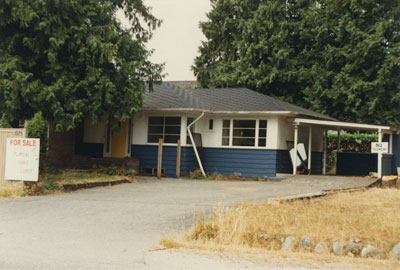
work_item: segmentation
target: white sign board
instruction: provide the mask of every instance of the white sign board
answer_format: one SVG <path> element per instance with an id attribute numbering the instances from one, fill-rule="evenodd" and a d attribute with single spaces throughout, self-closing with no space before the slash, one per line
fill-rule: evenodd
<path id="1" fill-rule="evenodd" d="M 6 180 L 36 181 L 38 181 L 39 169 L 40 140 L 41 139 L 15 138 L 8 138 L 6 148 L 5 176 Z"/>
<path id="2" fill-rule="evenodd" d="M 388 148 L 389 150 L 388 143 L 389 142 L 372 142 L 371 145 L 371 152 L 374 153 L 388 153 Z"/>

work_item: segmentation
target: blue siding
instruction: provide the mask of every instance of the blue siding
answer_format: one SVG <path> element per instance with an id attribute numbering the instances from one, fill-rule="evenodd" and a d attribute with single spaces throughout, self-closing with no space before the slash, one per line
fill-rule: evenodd
<path id="1" fill-rule="evenodd" d="M 323 168 L 323 153 L 321 152 L 312 152 L 311 165 L 311 173 L 314 174 L 322 174 Z"/>
<path id="2" fill-rule="evenodd" d="M 339 152 L 337 155 L 337 162 L 336 175 L 358 175 L 362 176 L 367 175 L 371 172 L 377 172 L 377 154 L 369 153 L 354 153 Z"/>
<path id="3" fill-rule="evenodd" d="M 255 149 L 240 149 L 218 148 L 204 148 L 204 157 L 203 164 L 208 174 L 217 173 L 225 175 L 231 175 L 238 174 L 245 177 L 272 177 L 276 176 L 277 152 L 276 150 Z"/>
<path id="4" fill-rule="evenodd" d="M 389 154 L 383 154 L 382 157 L 382 175 L 390 175 L 392 174 L 392 170 L 393 166 L 392 165 L 393 155 Z"/>
<path id="5" fill-rule="evenodd" d="M 393 147 L 392 152 L 393 150 L 392 167 L 392 174 L 397 174 L 397 167 L 400 167 L 400 135 L 396 134 L 398 135 L 393 135 Z"/>
<path id="6" fill-rule="evenodd" d="M 276 150 L 277 154 L 276 159 L 277 159 L 276 168 L 276 173 L 284 173 L 289 174 L 293 173 L 293 168 L 289 152 L 288 150 Z"/>
<path id="7" fill-rule="evenodd" d="M 138 157 L 140 164 L 140 168 L 157 168 L 158 146 L 150 145 L 132 145 L 131 150 L 132 156 Z M 163 146 L 162 164 L 162 168 L 165 169 L 165 175 L 169 177 L 176 177 L 176 162 L 177 146 Z M 182 176 L 189 174 L 191 170 L 195 169 L 195 162 L 193 153 L 193 149 L 190 147 L 181 147 L 181 168 L 180 172 Z"/>
<path id="8" fill-rule="evenodd" d="M 285 173 L 290 174 L 293 172 L 293 168 L 289 152 L 288 150 L 277 150 L 277 158 L 276 173 Z M 314 174 L 322 174 L 323 160 L 323 153 L 321 152 L 312 152 L 311 169 L 311 173 Z"/>

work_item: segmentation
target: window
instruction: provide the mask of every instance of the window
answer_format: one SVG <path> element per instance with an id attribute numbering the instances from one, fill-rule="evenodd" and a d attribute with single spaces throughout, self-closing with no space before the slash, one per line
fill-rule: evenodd
<path id="1" fill-rule="evenodd" d="M 225 146 L 229 146 L 230 130 L 230 120 L 223 120 L 223 126 L 222 141 L 222 145 Z"/>
<path id="2" fill-rule="evenodd" d="M 256 120 L 233 120 L 233 138 L 232 145 L 235 146 L 255 146 L 255 138 L 256 124 Z"/>
<path id="3" fill-rule="evenodd" d="M 209 119 L 209 128 L 207 129 L 212 130 L 213 130 L 213 119 Z"/>
<path id="4" fill-rule="evenodd" d="M 259 120 L 259 129 L 258 142 L 258 146 L 262 147 L 266 147 L 267 128 L 267 120 Z"/>
<path id="5" fill-rule="evenodd" d="M 223 120 L 222 141 L 223 146 L 254 146 L 266 147 L 267 129 L 267 120 Z M 258 121 L 258 127 L 256 126 Z"/>
<path id="6" fill-rule="evenodd" d="M 186 128 L 187 137 L 186 140 L 186 144 L 192 144 L 189 134 Z M 187 120 L 187 126 L 185 127 L 188 127 L 194 120 L 194 118 L 192 118 L 188 117 Z M 194 130 L 194 126 L 196 125 L 192 125 L 190 128 L 192 134 L 193 136 Z"/>
<path id="7" fill-rule="evenodd" d="M 177 143 L 177 140 L 180 139 L 181 119 L 180 117 L 149 117 L 148 128 L 148 143 L 157 143 L 161 137 L 165 143 Z"/>

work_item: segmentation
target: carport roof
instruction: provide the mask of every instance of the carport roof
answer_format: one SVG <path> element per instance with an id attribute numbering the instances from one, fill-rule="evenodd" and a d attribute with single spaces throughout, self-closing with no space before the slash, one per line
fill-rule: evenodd
<path id="1" fill-rule="evenodd" d="M 312 119 L 299 118 L 295 118 L 294 120 L 294 124 L 297 125 L 316 125 L 325 127 L 329 127 L 339 129 L 346 129 L 367 130 L 372 130 L 377 131 L 375 130 L 388 131 L 394 131 L 398 130 L 398 128 L 389 126 L 379 125 L 368 124 L 356 123 L 349 122 L 335 121 L 331 121 Z"/>

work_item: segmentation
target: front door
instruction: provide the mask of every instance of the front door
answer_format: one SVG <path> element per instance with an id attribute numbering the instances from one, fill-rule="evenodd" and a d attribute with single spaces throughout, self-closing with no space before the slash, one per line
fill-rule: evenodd
<path id="1" fill-rule="evenodd" d="M 111 139 L 111 154 L 110 152 L 111 157 L 122 158 L 126 156 L 126 152 L 127 132 L 127 121 L 123 122 L 118 121 L 117 124 L 118 124 L 118 128 L 113 131 L 112 130 Z"/>

